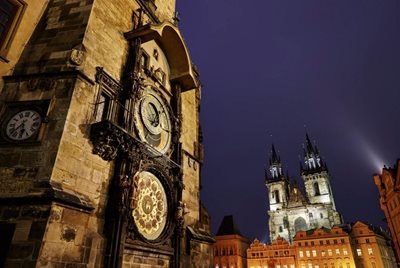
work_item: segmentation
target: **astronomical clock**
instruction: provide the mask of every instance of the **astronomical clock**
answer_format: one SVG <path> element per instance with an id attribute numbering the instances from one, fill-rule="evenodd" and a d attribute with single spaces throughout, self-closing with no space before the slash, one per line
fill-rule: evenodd
<path id="1" fill-rule="evenodd" d="M 192 62 L 179 29 L 174 0 L 65 1 L 28 1 L 6 0 L 9 22 L 0 47 L 0 120 L 0 236 L 4 250 L 0 250 L 0 267 L 11 265 L 117 267 L 186 267 L 211 266 L 213 240 L 210 234 L 208 213 L 200 201 L 201 171 L 203 160 L 203 149 L 199 115 L 200 110 L 201 86 L 197 69 Z M 22 247 L 37 254 L 20 255 L 15 260 L 15 252 Z"/>

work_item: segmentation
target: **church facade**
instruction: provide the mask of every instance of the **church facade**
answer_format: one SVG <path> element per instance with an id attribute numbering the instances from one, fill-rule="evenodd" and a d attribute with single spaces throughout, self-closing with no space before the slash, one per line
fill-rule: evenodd
<path id="1" fill-rule="evenodd" d="M 3 0 L 6 7 L 0 14 L 6 25 L 0 33 L 0 128 L 0 267 L 138 267 L 145 264 L 152 267 L 209 267 L 212 263 L 212 245 L 214 241 L 210 234 L 209 216 L 200 199 L 201 179 L 200 175 L 203 161 L 202 135 L 199 118 L 201 87 L 198 72 L 192 62 L 179 28 L 174 0 Z"/>
<path id="2" fill-rule="evenodd" d="M 274 144 L 272 147 L 272 153 L 269 162 L 269 168 L 265 171 L 266 177 L 265 181 L 268 190 L 269 204 L 269 212 L 268 210 L 270 241 L 282 237 L 291 243 L 296 233 L 301 230 L 305 231 L 313 228 L 322 227 L 331 228 L 335 225 L 342 223 L 341 215 L 337 212 L 330 183 L 330 176 L 326 165 L 321 159 L 318 148 L 312 144 L 307 134 L 304 149 L 304 163 L 300 163 L 301 176 L 304 184 L 305 194 L 296 181 L 290 181 L 288 177 L 283 174 L 281 160 L 275 149 Z"/>

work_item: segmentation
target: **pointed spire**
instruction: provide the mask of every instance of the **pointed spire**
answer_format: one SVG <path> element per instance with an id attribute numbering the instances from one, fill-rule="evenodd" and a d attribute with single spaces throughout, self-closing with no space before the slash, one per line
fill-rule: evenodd
<path id="1" fill-rule="evenodd" d="M 272 156 L 270 162 L 271 164 L 271 162 L 274 163 L 279 163 L 280 161 L 280 160 L 276 152 L 274 144 L 272 144 Z"/>
<path id="2" fill-rule="evenodd" d="M 314 149 L 310 138 L 307 132 L 306 133 L 306 148 L 307 154 L 314 153 Z"/>
<path id="3" fill-rule="evenodd" d="M 282 166 L 281 161 L 276 149 L 275 148 L 274 144 L 272 144 L 271 155 L 269 159 L 269 171 L 270 175 L 273 180 L 280 179 L 283 177 L 282 170 Z M 266 174 L 268 173 L 267 171 Z"/>

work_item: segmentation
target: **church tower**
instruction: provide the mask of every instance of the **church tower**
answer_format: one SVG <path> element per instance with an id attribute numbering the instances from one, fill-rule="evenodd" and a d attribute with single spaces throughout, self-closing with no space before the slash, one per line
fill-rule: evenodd
<path id="1" fill-rule="evenodd" d="M 301 230 L 305 231 L 313 228 L 322 227 L 331 228 L 335 225 L 341 223 L 341 219 L 340 215 L 336 210 L 330 185 L 329 178 L 329 174 L 326 166 L 321 159 L 317 147 L 312 145 L 307 134 L 304 155 L 305 167 L 300 162 L 300 169 L 304 184 L 305 192 L 295 179 L 289 182 L 289 177 L 283 176 L 281 160 L 275 149 L 274 144 L 272 147 L 271 156 L 269 160 L 269 166 L 266 170 L 266 185 L 268 189 L 269 207 L 268 215 L 269 220 L 270 241 L 274 240 L 281 236 L 291 243 L 296 233 Z"/>
<path id="2" fill-rule="evenodd" d="M 319 153 L 317 146 L 312 144 L 308 134 L 306 134 L 306 139 L 305 144 L 303 149 L 304 157 L 304 162 L 305 166 L 301 165 L 301 175 L 304 181 L 305 188 L 307 197 L 311 204 L 315 204 L 319 203 L 330 204 L 335 209 L 335 205 L 330 183 L 330 178 L 326 163 L 323 162 Z"/>
<path id="3" fill-rule="evenodd" d="M 288 188 L 289 184 L 287 180 L 283 175 L 282 170 L 282 164 L 280 158 L 276 152 L 275 146 L 273 144 L 272 147 L 271 156 L 269 160 L 269 167 L 265 171 L 265 179 L 266 185 L 268 189 L 269 202 L 270 210 L 273 211 L 279 210 L 287 205 L 288 195 Z"/>
<path id="4" fill-rule="evenodd" d="M 198 71 L 191 59 L 179 27 L 173 0 L 2 0 L 0 16 L 5 30 L 0 31 L 0 200 L 0 267 L 152 267 L 157 268 L 208 267 L 212 266 L 212 239 L 208 214 L 200 199 L 201 173 L 204 156 L 199 110 L 202 90 Z"/>

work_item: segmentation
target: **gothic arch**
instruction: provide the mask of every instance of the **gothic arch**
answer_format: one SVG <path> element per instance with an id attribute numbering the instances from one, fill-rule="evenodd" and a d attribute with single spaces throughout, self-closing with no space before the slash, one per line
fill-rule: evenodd
<path id="1" fill-rule="evenodd" d="M 170 77 L 171 81 L 179 82 L 182 87 L 182 91 L 190 90 L 198 86 L 197 80 L 194 72 L 192 68 L 192 65 L 186 45 L 178 28 L 174 25 L 168 22 L 157 25 L 149 24 L 127 33 L 125 33 L 125 37 L 129 40 L 133 40 L 135 38 L 141 38 L 142 42 L 146 42 L 152 40 L 156 41 L 159 44 L 166 56 L 170 67 Z"/>
<path id="2" fill-rule="evenodd" d="M 298 217 L 295 221 L 294 226 L 295 224 L 295 232 L 302 230 L 305 231 L 307 230 L 307 224 L 304 218 L 302 217 Z"/>

